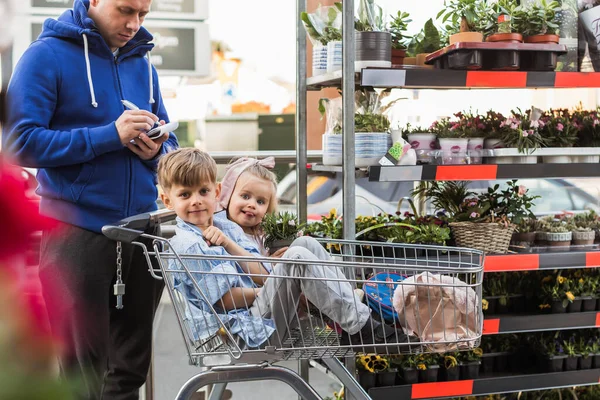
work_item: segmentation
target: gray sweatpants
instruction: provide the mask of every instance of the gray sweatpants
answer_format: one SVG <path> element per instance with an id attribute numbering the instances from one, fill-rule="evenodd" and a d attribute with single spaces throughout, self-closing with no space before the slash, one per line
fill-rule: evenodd
<path id="1" fill-rule="evenodd" d="M 278 263 L 273 269 L 272 274 L 287 277 L 283 278 L 274 277 L 268 278 L 259 294 L 250 308 L 250 313 L 254 316 L 275 320 L 276 330 L 271 339 L 272 344 L 279 345 L 287 338 L 289 331 L 297 326 L 299 300 L 301 293 L 325 315 L 338 324 L 345 331 L 350 334 L 355 334 L 365 325 L 370 315 L 370 310 L 354 293 L 352 286 L 346 281 L 336 281 L 331 279 L 346 279 L 341 268 L 314 264 L 290 264 Z M 282 258 L 286 259 L 309 260 L 331 260 L 330 256 L 318 242 L 313 237 L 300 237 L 293 242 Z M 305 277 L 311 279 L 292 279 L 295 277 Z"/>

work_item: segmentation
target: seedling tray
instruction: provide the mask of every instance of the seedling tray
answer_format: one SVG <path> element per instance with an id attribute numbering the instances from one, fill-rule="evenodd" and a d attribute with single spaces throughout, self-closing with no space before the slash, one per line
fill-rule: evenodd
<path id="1" fill-rule="evenodd" d="M 472 70 L 500 70 L 509 71 L 513 70 L 530 71 L 554 71 L 556 67 L 558 56 L 568 53 L 566 45 L 550 44 L 510 43 L 468 42 L 460 42 L 446 47 L 430 54 L 426 59 L 426 64 L 431 65 L 439 69 Z"/>

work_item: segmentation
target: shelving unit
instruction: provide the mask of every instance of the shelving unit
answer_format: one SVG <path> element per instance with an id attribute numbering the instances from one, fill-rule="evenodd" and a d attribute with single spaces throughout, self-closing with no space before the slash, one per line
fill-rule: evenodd
<path id="1" fill-rule="evenodd" d="M 485 273 L 496 272 L 525 271 L 562 269 L 591 268 L 596 268 L 600 267 L 600 251 L 576 251 L 549 252 L 543 253 L 520 254 L 494 255 L 485 257 L 484 269 Z"/>
<path id="2" fill-rule="evenodd" d="M 509 333 L 551 331 L 576 329 L 595 328 L 600 328 L 600 312 L 580 312 L 576 313 L 553 314 L 541 315 L 502 315 L 496 317 L 492 316 L 484 318 L 483 335 L 491 335 Z"/>
<path id="3" fill-rule="evenodd" d="M 600 380 L 600 369 L 591 369 L 556 373 L 511 375 L 492 377 L 483 377 L 479 379 L 448 382 L 426 383 L 388 387 L 373 388 L 368 391 L 373 400 L 404 399 L 439 399 L 462 396 L 485 395 L 490 394 L 537 390 L 541 388 L 552 389 L 579 386 L 597 385 Z"/>

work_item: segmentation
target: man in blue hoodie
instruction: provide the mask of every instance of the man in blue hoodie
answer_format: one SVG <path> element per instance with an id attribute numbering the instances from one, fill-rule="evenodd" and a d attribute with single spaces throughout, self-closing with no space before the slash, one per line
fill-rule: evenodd
<path id="1" fill-rule="evenodd" d="M 85 380 L 85 389 L 80 397 L 96 399 L 138 399 L 138 388 L 144 383 L 151 357 L 152 321 L 162 290 L 162 283 L 151 278 L 139 248 L 124 244 L 121 249 L 101 234 L 102 226 L 132 215 L 156 210 L 156 169 L 159 156 L 179 146 L 173 134 L 152 141 L 145 133 L 158 121 L 169 122 L 160 93 L 157 74 L 150 62 L 151 36 L 141 25 L 150 8 L 151 0 L 75 0 L 73 7 L 58 18 L 46 20 L 40 37 L 28 48 L 16 67 L 7 92 L 7 120 L 2 147 L 22 165 L 39 169 L 38 176 L 41 213 L 56 220 L 56 227 L 43 233 L 40 253 L 40 278 L 44 286 L 61 287 L 63 297 L 60 305 L 47 304 L 52 330 L 64 342 L 65 352 L 61 359 L 61 370 L 66 376 L 77 375 Z M 117 251 L 122 264 L 122 277 L 125 284 L 124 308 L 116 309 L 112 292 L 117 273 Z M 126 110 L 121 100 L 128 100 L 140 110 Z"/>

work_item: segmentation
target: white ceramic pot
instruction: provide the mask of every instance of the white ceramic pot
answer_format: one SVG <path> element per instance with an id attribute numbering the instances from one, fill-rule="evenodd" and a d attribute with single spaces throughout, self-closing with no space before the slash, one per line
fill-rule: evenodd
<path id="1" fill-rule="evenodd" d="M 589 242 L 591 245 L 595 239 L 595 231 L 573 231 L 572 234 L 572 240 L 576 242 Z"/>
<path id="2" fill-rule="evenodd" d="M 469 138 L 468 145 L 468 150 L 471 164 L 482 164 L 482 151 L 484 147 L 484 138 Z"/>
<path id="3" fill-rule="evenodd" d="M 571 156 L 561 155 L 559 156 L 543 156 L 543 163 L 562 164 L 567 164 L 572 162 L 572 160 Z"/>
<path id="4" fill-rule="evenodd" d="M 324 75 L 327 71 L 328 49 L 327 46 L 318 45 L 313 47 L 312 72 L 312 76 Z"/>
<path id="5" fill-rule="evenodd" d="M 391 146 L 391 136 L 387 133 L 364 133 L 355 133 L 355 167 L 366 167 L 374 165 L 378 165 L 379 160 L 385 155 Z M 323 149 L 323 165 L 339 166 L 343 165 L 342 147 L 343 136 L 340 134 L 324 134 L 322 139 Z"/>
<path id="6" fill-rule="evenodd" d="M 442 164 L 449 164 L 453 165 L 460 164 L 467 164 L 468 159 L 467 154 L 468 142 L 469 138 L 439 138 L 439 142 L 442 155 Z"/>
<path id="7" fill-rule="evenodd" d="M 332 41 L 327 44 L 327 73 L 342 69 L 342 41 Z"/>
<path id="8" fill-rule="evenodd" d="M 417 160 L 422 163 L 426 163 L 427 164 L 431 162 L 432 158 L 429 154 L 430 151 L 437 149 L 437 143 L 435 134 L 427 133 L 414 133 L 408 135 L 408 141 L 411 146 L 411 149 L 415 150 L 417 154 Z"/>
<path id="9" fill-rule="evenodd" d="M 516 163 L 516 159 L 519 157 L 500 156 L 502 157 L 488 157 L 485 161 L 489 164 L 499 164 L 497 165 L 506 164 L 511 164 Z"/>
<path id="10" fill-rule="evenodd" d="M 537 164 L 538 158 L 537 156 L 519 156 L 515 157 L 511 157 L 514 159 L 514 163 L 517 164 Z"/>
<path id="11" fill-rule="evenodd" d="M 600 161 L 600 156 L 596 155 L 589 155 L 585 156 L 576 156 L 571 158 L 573 158 L 573 162 L 582 163 L 599 163 Z"/>

